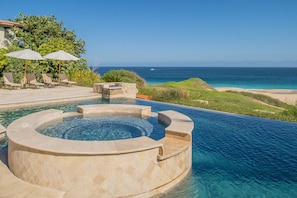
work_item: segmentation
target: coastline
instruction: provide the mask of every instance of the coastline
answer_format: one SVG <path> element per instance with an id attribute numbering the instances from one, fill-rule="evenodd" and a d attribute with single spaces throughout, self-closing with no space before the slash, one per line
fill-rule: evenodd
<path id="1" fill-rule="evenodd" d="M 215 87 L 216 90 L 221 92 L 228 91 L 247 92 L 253 93 L 256 94 L 261 94 L 269 96 L 275 99 L 277 99 L 283 102 L 291 105 L 295 105 L 297 101 L 297 90 L 279 89 L 271 89 L 267 90 L 259 89 L 247 89 L 231 87 Z"/>

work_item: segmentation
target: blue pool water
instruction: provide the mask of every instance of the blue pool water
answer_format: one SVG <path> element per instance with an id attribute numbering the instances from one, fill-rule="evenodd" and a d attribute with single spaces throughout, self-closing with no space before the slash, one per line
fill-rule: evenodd
<path id="1" fill-rule="evenodd" d="M 102 141 L 115 140 L 135 138 L 143 136 L 147 136 L 155 140 L 159 140 L 165 136 L 165 126 L 158 123 L 158 118 L 157 116 L 145 118 L 140 118 L 128 116 L 115 116 L 100 116 L 83 118 L 80 116 L 69 117 L 64 119 L 60 122 L 57 122 L 42 126 L 38 130 L 41 134 L 53 137 L 64 139 L 73 140 L 96 141 Z"/>
<path id="2" fill-rule="evenodd" d="M 297 197 L 297 123 L 292 123 L 233 114 L 223 113 L 213 111 L 149 101 L 122 99 L 124 100 L 112 100 L 111 103 L 121 103 L 147 105 L 152 106 L 152 111 L 168 110 L 169 109 L 178 111 L 192 118 L 195 124 L 193 135 L 193 160 L 192 169 L 189 175 L 179 184 L 172 190 L 160 197 L 164 198 L 179 197 L 197 197 L 201 198 L 216 197 L 258 197 L 293 198 Z M 41 107 L 0 113 L 0 123 L 8 124 L 16 118 L 48 107 Z M 87 101 L 89 102 L 74 103 L 63 105 L 56 105 L 55 108 L 67 111 L 76 111 L 76 105 L 100 103 L 102 101 Z"/>

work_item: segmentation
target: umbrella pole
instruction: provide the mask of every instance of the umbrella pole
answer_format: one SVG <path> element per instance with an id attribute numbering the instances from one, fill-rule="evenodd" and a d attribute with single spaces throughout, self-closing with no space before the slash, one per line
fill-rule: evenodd
<path id="1" fill-rule="evenodd" d="M 27 61 L 29 60 L 25 60 L 24 71 L 24 75 L 23 79 L 21 83 L 23 87 L 25 87 L 26 81 L 26 73 Z"/>
<path id="2" fill-rule="evenodd" d="M 26 77 L 26 70 L 27 64 L 27 60 L 25 61 L 24 70 L 24 77 Z"/>
<path id="3" fill-rule="evenodd" d="M 58 78 L 58 82 L 61 82 L 60 75 L 61 61 L 59 61 L 59 65 Z"/>

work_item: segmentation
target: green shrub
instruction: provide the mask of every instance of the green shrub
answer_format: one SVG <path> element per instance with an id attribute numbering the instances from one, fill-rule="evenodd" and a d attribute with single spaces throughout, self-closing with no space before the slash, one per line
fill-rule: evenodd
<path id="1" fill-rule="evenodd" d="M 82 86 L 88 87 L 92 87 L 94 83 L 98 83 L 100 78 L 100 75 L 90 70 L 82 70 L 80 71 L 76 71 L 69 74 L 68 78 L 73 81 L 77 82 L 77 85 Z"/>
<path id="2" fill-rule="evenodd" d="M 149 87 L 151 88 L 146 87 L 146 88 L 141 89 L 140 88 L 139 93 L 151 96 L 153 100 L 160 101 L 169 102 L 184 99 L 188 99 L 189 97 L 189 93 L 187 90 L 179 88 L 158 87 Z"/>
<path id="3" fill-rule="evenodd" d="M 281 116 L 288 117 L 292 117 L 292 120 L 295 121 L 297 120 L 297 103 L 296 105 L 292 105 L 287 107 L 282 113 Z"/>
<path id="4" fill-rule="evenodd" d="M 137 74 L 134 72 L 133 72 L 126 70 L 111 70 L 104 74 L 104 75 L 102 78 L 103 81 L 108 82 L 123 82 L 132 83 L 136 83 L 137 88 L 139 89 L 145 86 L 146 84 L 145 80 Z"/>

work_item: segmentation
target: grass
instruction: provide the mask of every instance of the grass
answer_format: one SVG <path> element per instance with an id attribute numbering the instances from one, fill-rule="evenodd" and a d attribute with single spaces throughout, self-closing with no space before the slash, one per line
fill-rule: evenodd
<path id="1" fill-rule="evenodd" d="M 192 78 L 187 80 L 179 82 L 169 82 L 158 85 L 149 85 L 139 90 L 140 93 L 152 96 L 153 100 L 166 102 L 185 105 L 209 109 L 233 113 L 248 115 L 292 122 L 297 122 L 297 105 L 289 105 L 280 101 L 264 95 L 245 92 L 237 92 L 233 91 L 223 92 L 219 92 L 202 80 L 198 78 Z"/>

